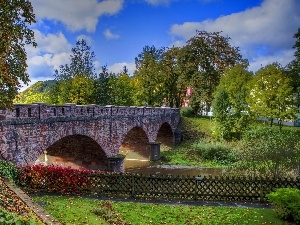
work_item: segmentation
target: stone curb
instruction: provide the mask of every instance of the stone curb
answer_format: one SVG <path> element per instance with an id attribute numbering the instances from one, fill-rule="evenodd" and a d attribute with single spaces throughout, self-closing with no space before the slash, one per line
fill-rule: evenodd
<path id="1" fill-rule="evenodd" d="M 32 210 L 43 223 L 47 225 L 61 225 L 61 223 L 60 223 L 53 217 L 40 206 L 38 204 L 34 203 L 30 197 L 14 184 L 5 179 L 4 182 L 9 188 L 11 190 L 17 195 L 18 195 L 21 200 Z"/>

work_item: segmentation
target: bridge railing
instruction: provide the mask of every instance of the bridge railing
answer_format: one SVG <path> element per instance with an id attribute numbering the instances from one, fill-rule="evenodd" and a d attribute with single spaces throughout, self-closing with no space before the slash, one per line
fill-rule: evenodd
<path id="1" fill-rule="evenodd" d="M 0 120 L 11 120 L 29 118 L 43 119 L 54 118 L 69 118 L 88 117 L 92 117 L 96 118 L 100 117 L 123 116 L 137 116 L 135 117 L 144 116 L 164 116 L 179 115 L 179 109 L 175 108 L 163 107 L 145 107 L 129 106 L 131 107 L 123 106 L 115 106 L 109 105 L 105 106 L 93 105 L 77 105 L 72 103 L 61 105 L 50 105 L 42 103 L 36 103 L 32 104 L 14 104 L 14 110 L 0 110 Z"/>

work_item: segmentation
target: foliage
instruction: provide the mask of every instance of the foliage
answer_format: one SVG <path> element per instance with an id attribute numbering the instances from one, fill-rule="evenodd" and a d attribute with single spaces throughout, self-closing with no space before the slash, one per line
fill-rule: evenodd
<path id="1" fill-rule="evenodd" d="M 108 72 L 108 70 L 107 65 L 101 67 L 102 70 L 98 75 L 94 82 L 94 88 L 93 99 L 95 104 L 102 105 L 110 105 L 110 97 L 111 91 L 110 87 L 108 83 L 113 74 Z"/>
<path id="2" fill-rule="evenodd" d="M 299 176 L 300 154 L 300 141 L 299 134 L 294 130 L 283 130 L 281 131 L 277 129 L 269 127 L 255 127 L 246 131 L 239 146 L 240 150 L 238 153 L 238 163 L 233 168 L 240 173 L 252 176 L 280 177 Z"/>
<path id="3" fill-rule="evenodd" d="M 32 211 L 19 197 L 14 191 L 10 190 L 7 186 L 3 181 L 1 177 L 0 179 L 0 224 L 41 224 L 36 217 L 32 212 Z M 10 220 L 12 223 L 8 223 Z M 14 223 L 11 221 L 15 221 L 16 223 Z M 25 223 L 19 223 L 22 222 L 24 222 Z"/>
<path id="4" fill-rule="evenodd" d="M 130 106 L 134 105 L 134 96 L 136 92 L 136 90 L 133 79 L 127 74 L 127 70 L 125 66 L 123 71 L 124 72 L 122 72 L 116 76 L 110 76 L 110 78 L 108 82 L 110 97 L 109 96 L 110 101 L 109 103 L 113 105 L 124 106 Z"/>
<path id="5" fill-rule="evenodd" d="M 293 88 L 291 84 L 291 79 L 286 75 L 284 71 L 279 64 L 274 63 L 260 69 L 256 72 L 251 84 L 251 89 L 249 97 L 247 99 L 250 109 L 257 117 L 268 118 L 272 127 L 273 119 L 277 119 L 281 122 L 280 125 L 280 130 L 282 127 L 282 121 L 292 119 L 294 118 L 296 113 L 295 109 L 294 104 Z"/>
<path id="6" fill-rule="evenodd" d="M 248 72 L 244 65 L 237 65 L 233 67 L 225 70 L 224 74 L 221 78 L 220 83 L 217 89 L 213 103 L 218 107 L 216 109 L 213 105 L 214 111 L 214 116 L 216 121 L 217 119 L 216 133 L 220 133 L 226 134 L 226 139 L 230 139 L 234 137 L 240 138 L 241 134 L 246 130 L 249 125 L 251 121 L 251 117 L 249 107 L 246 99 L 249 94 L 249 89 L 248 85 L 252 78 L 252 73 Z M 223 104 L 220 92 L 225 92 L 227 96 L 223 96 L 227 98 Z M 227 103 L 226 108 L 222 109 L 220 106 L 224 105 L 225 102 Z"/>
<path id="7" fill-rule="evenodd" d="M 145 46 L 140 54 L 135 59 L 136 69 L 134 73 L 134 78 L 138 88 L 137 96 L 136 99 L 138 100 L 137 105 L 144 105 L 146 102 L 150 106 L 160 106 L 162 102 L 163 98 L 163 83 L 164 77 L 160 73 L 160 65 L 163 49 L 158 49 L 154 46 L 148 47 L 150 46 Z"/>
<path id="8" fill-rule="evenodd" d="M 46 191 L 47 192 L 56 192 L 65 194 L 68 193 L 77 194 L 84 193 L 89 186 L 89 180 L 87 175 L 93 173 L 93 171 L 89 170 L 80 169 L 80 170 L 73 169 L 69 167 L 54 166 L 52 165 L 46 166 L 39 164 L 38 165 L 26 166 L 19 168 L 20 185 L 26 188 Z"/>
<path id="9" fill-rule="evenodd" d="M 35 83 L 31 86 L 27 88 L 27 89 L 20 93 L 16 97 L 14 101 L 14 103 L 23 103 L 28 104 L 40 102 L 49 103 L 51 103 L 51 98 L 50 91 L 53 86 L 56 82 L 53 80 L 49 80 L 45 81 L 39 81 Z"/>
<path id="10" fill-rule="evenodd" d="M 9 225 L 13 224 L 20 225 L 30 225 L 39 224 L 43 224 L 42 222 L 38 222 L 34 217 L 25 217 L 12 212 L 9 212 L 5 210 L 0 208 L 0 224 L 3 225 Z"/>
<path id="11" fill-rule="evenodd" d="M 182 107 L 181 109 L 180 107 L 180 112 L 181 116 L 186 117 L 191 117 L 195 116 L 195 113 L 192 107 Z"/>
<path id="12" fill-rule="evenodd" d="M 272 204 L 275 205 L 275 209 L 279 218 L 283 219 L 284 220 L 290 221 L 296 224 L 300 224 L 300 191 L 299 189 L 287 188 L 280 188 L 273 192 L 267 195 L 267 197 Z"/>
<path id="13" fill-rule="evenodd" d="M 109 201 L 116 215 L 120 217 L 124 223 L 137 224 L 167 224 L 171 225 L 184 224 L 247 224 L 255 225 L 262 224 L 283 224 L 276 216 L 276 213 L 270 209 L 264 209 L 233 207 L 229 207 L 195 206 L 175 204 L 170 204 L 171 202 L 167 202 L 168 204 L 160 204 L 148 202 L 143 203 L 136 201 L 116 201 L 113 200 Z M 92 225 L 105 224 L 105 222 L 99 217 L 94 214 L 96 212 L 101 212 L 102 207 L 107 201 L 89 198 L 79 198 L 63 196 L 44 196 L 40 197 L 34 197 L 35 202 L 45 203 L 45 209 L 58 219 L 62 224 L 88 224 Z"/>
<path id="14" fill-rule="evenodd" d="M 182 55 L 179 62 L 186 68 L 183 72 L 193 90 L 191 102 L 194 108 L 200 109 L 203 102 L 206 104 L 206 111 L 210 110 L 210 108 L 215 90 L 219 83 L 220 78 L 223 74 L 225 69 L 233 66 L 237 64 L 243 64 L 247 66 L 248 62 L 242 58 L 238 48 L 231 46 L 229 42 L 230 38 L 222 36 L 220 32 L 215 32 L 197 31 L 195 36 L 188 40 L 187 45 L 182 50 Z"/>
<path id="15" fill-rule="evenodd" d="M 34 32 L 27 27 L 35 22 L 35 17 L 31 3 L 25 0 L 21 0 L 17 1 L 0 1 L 0 54 L 1 54 L 0 61 L 0 109 L 13 108 L 13 100 L 18 93 L 18 90 L 21 86 L 21 81 L 26 85 L 29 81 L 29 76 L 26 71 L 27 67 L 27 55 L 25 49 L 25 45 L 31 45 L 35 47 L 36 45 L 34 38 Z"/>
<path id="16" fill-rule="evenodd" d="M 4 177 L 10 180 L 10 181 L 15 183 L 17 181 L 18 177 L 18 170 L 15 165 L 11 162 L 6 161 L 4 160 L 0 160 L 0 177 Z"/>
<path id="17" fill-rule="evenodd" d="M 215 121 L 213 130 L 213 134 L 222 139 L 229 139 L 232 131 L 233 122 L 232 120 L 231 105 L 228 94 L 227 93 L 223 87 L 219 87 L 217 91 L 213 102 L 214 116 L 214 121 Z"/>
<path id="18" fill-rule="evenodd" d="M 94 85 L 93 81 L 95 78 L 94 59 L 95 57 L 94 52 L 91 51 L 91 47 L 87 45 L 86 41 L 84 39 L 76 41 L 76 46 L 72 49 L 72 53 L 70 56 L 70 64 L 60 65 L 59 70 L 55 70 L 54 76 L 57 83 L 53 88 L 53 91 L 57 93 L 54 95 L 58 98 L 51 101 L 55 104 L 57 102 L 61 104 L 67 103 L 86 104 L 91 103 L 91 97 L 94 90 Z"/>
<path id="19" fill-rule="evenodd" d="M 220 165 L 229 165 L 235 162 L 236 160 L 236 151 L 232 149 L 230 145 L 221 142 L 211 143 L 203 141 L 199 141 L 192 145 L 192 147 L 200 158 L 205 161 L 211 161 L 215 162 Z"/>

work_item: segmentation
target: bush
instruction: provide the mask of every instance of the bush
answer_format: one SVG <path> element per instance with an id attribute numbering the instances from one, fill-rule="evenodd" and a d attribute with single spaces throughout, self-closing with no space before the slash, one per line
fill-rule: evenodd
<path id="1" fill-rule="evenodd" d="M 197 152 L 198 153 L 200 158 L 204 160 L 208 160 L 218 162 L 218 163 L 223 165 L 227 165 L 236 161 L 236 158 L 235 151 L 231 149 L 223 143 L 219 142 L 215 143 L 211 143 L 199 142 L 195 144 L 194 143 L 193 147 Z"/>
<path id="2" fill-rule="evenodd" d="M 26 166 L 19 168 L 20 180 L 20 185 L 26 188 L 38 190 L 42 190 L 48 192 L 56 192 L 64 194 L 70 193 L 73 194 L 81 194 L 89 188 L 90 181 L 87 175 L 94 173 L 92 170 L 78 169 L 73 169 L 69 167 L 56 166 L 52 165 L 46 166 L 39 164 L 40 165 Z"/>
<path id="3" fill-rule="evenodd" d="M 192 107 L 182 107 L 180 110 L 180 112 L 181 116 L 186 117 L 191 117 L 195 116 L 195 113 Z"/>
<path id="4" fill-rule="evenodd" d="M 6 161 L 4 160 L 0 160 L 0 176 L 8 179 L 15 184 L 18 179 L 18 170 L 16 166 L 11 162 Z"/>
<path id="5" fill-rule="evenodd" d="M 255 127 L 245 133 L 239 147 L 241 149 L 238 153 L 239 161 L 236 165 L 236 170 L 245 175 L 252 176 L 261 176 L 277 178 L 282 176 L 289 177 L 295 177 L 299 176 L 300 154 L 300 135 L 294 130 L 284 130 L 280 131 L 279 129 L 267 127 Z"/>
<path id="6" fill-rule="evenodd" d="M 276 191 L 266 195 L 270 202 L 275 205 L 275 209 L 278 215 L 281 219 L 293 222 L 296 224 L 300 224 L 300 191 L 299 189 L 287 188 L 280 188 L 276 190 Z"/>

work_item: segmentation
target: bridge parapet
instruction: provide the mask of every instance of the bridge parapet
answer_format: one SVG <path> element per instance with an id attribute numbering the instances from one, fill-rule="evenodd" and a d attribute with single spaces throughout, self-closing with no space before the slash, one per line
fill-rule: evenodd
<path id="1" fill-rule="evenodd" d="M 38 119 L 45 120 L 53 118 L 53 119 L 57 118 L 62 119 L 73 118 L 74 120 L 77 118 L 88 118 L 109 117 L 126 117 L 130 116 L 141 117 L 164 116 L 179 115 L 179 109 L 175 108 L 163 107 L 143 107 L 129 106 L 131 107 L 123 106 L 114 106 L 110 105 L 106 106 L 92 105 L 78 105 L 70 103 L 62 105 L 50 105 L 42 103 L 36 103 L 32 104 L 14 104 L 14 110 L 0 110 L 0 121 L 7 120 L 21 120 L 19 119 L 31 120 Z"/>

